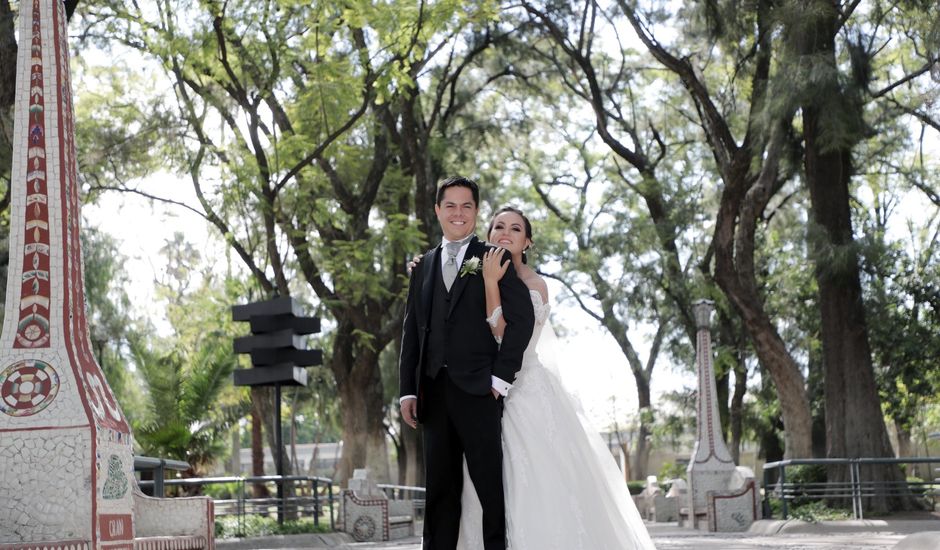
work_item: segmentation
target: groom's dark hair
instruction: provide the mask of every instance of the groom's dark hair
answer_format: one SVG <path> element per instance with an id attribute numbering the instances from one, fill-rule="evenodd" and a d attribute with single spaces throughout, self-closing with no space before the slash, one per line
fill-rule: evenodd
<path id="1" fill-rule="evenodd" d="M 440 181 L 438 185 L 436 196 L 436 204 L 441 205 L 446 189 L 453 187 L 465 187 L 471 190 L 472 195 L 475 206 L 479 207 L 479 187 L 477 183 L 471 179 L 460 176 L 452 176 Z"/>

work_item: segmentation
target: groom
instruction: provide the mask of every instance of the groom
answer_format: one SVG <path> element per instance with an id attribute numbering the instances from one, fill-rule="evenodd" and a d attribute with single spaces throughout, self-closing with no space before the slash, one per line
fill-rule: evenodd
<path id="1" fill-rule="evenodd" d="M 419 265 L 412 271 L 405 313 L 400 361 L 401 414 L 404 421 L 413 427 L 423 423 L 427 490 L 423 550 L 455 550 L 460 526 L 464 457 L 483 510 L 483 535 L 485 550 L 506 550 L 501 435 L 502 398 L 508 393 L 533 330 L 534 316 L 528 289 L 517 277 L 511 264 L 499 284 L 504 318 L 507 324 L 501 344 L 497 344 L 488 326 L 481 258 L 488 247 L 473 235 L 478 212 L 479 192 L 477 184 L 468 178 L 451 177 L 438 184 L 435 211 L 443 233 L 443 243 L 427 252 Z"/>

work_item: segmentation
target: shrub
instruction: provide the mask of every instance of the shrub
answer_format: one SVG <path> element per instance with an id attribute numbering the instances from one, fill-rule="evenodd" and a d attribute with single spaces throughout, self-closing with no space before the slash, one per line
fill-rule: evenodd
<path id="1" fill-rule="evenodd" d="M 793 507 L 789 509 L 789 513 L 790 517 L 812 523 L 816 523 L 820 521 L 835 520 L 844 520 L 853 518 L 851 513 L 844 509 L 838 508 L 830 508 L 822 501 L 814 501 L 809 503 Z"/>
<path id="2" fill-rule="evenodd" d="M 673 479 L 686 479 L 686 467 L 683 465 L 670 462 L 664 462 L 659 473 L 658 477 L 661 487 L 665 481 Z"/>
<path id="3" fill-rule="evenodd" d="M 202 486 L 202 494 L 217 500 L 238 498 L 239 494 L 239 483 L 234 481 L 233 482 L 223 483 L 210 483 Z"/>
<path id="4" fill-rule="evenodd" d="M 313 533 L 330 533 L 329 521 L 321 521 L 319 527 L 315 526 L 312 518 L 303 518 L 298 520 L 286 521 L 279 526 L 275 518 L 265 516 L 247 515 L 240 529 L 237 516 L 225 516 L 217 517 L 215 521 L 216 538 L 253 537 L 275 535 L 304 534 Z"/>

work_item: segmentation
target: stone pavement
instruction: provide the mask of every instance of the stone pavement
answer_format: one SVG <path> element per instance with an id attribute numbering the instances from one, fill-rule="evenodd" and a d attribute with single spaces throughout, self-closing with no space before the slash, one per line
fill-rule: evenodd
<path id="1" fill-rule="evenodd" d="M 904 550 L 940 550 L 940 519 L 898 520 L 867 520 L 809 523 L 798 521 L 765 520 L 757 522 L 749 533 L 710 533 L 681 528 L 674 523 L 646 524 L 658 550 L 890 550 L 905 539 Z M 332 548 L 338 550 L 420 550 L 420 541 L 418 537 L 383 543 L 356 543 L 344 533 L 323 535 L 301 535 L 266 537 L 238 540 L 219 540 L 216 544 L 217 550 L 254 550 L 320 548 Z M 933 531 L 933 535 L 912 537 L 908 535 Z"/>

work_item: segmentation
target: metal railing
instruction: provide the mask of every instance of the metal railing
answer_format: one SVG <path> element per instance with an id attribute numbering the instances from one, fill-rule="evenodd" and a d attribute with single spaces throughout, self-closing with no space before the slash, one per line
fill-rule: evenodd
<path id="1" fill-rule="evenodd" d="M 940 464 L 940 457 L 908 457 L 906 458 L 866 458 L 846 459 L 838 458 L 816 459 L 793 459 L 768 463 L 763 466 L 764 506 L 766 513 L 770 514 L 772 499 L 780 500 L 783 519 L 788 519 L 789 503 L 799 500 L 847 499 L 851 501 L 854 519 L 864 519 L 863 499 L 878 496 L 907 496 L 918 495 L 930 500 L 933 505 L 940 496 L 940 479 L 917 481 L 867 481 L 862 479 L 862 467 L 907 464 L 927 464 L 929 471 L 932 464 Z M 787 467 L 803 466 L 848 467 L 849 481 L 787 481 Z M 772 472 L 779 470 L 777 482 L 772 481 Z"/>
<path id="2" fill-rule="evenodd" d="M 152 484 L 153 490 L 153 496 L 162 498 L 165 494 L 165 470 L 185 471 L 191 468 L 190 464 L 184 461 L 144 456 L 134 456 L 134 470 L 143 472 L 145 471 L 152 472 L 153 478 Z"/>
<path id="3" fill-rule="evenodd" d="M 229 476 L 223 477 L 168 479 L 162 482 L 165 487 L 181 487 L 188 488 L 230 484 L 234 485 L 229 498 L 213 498 L 216 516 L 236 516 L 239 530 L 243 531 L 245 527 L 245 516 L 250 515 L 277 516 L 300 519 L 312 517 L 314 526 L 319 527 L 322 516 L 327 515 L 331 531 L 335 530 L 336 508 L 336 500 L 332 480 L 328 478 L 308 476 L 261 476 L 249 477 Z M 249 493 L 254 486 L 264 487 L 269 496 L 252 497 Z M 284 497 L 280 499 L 273 495 L 279 483 L 285 486 Z M 156 487 L 156 481 L 142 480 L 137 482 L 142 488 Z"/>
<path id="4" fill-rule="evenodd" d="M 213 498 L 216 516 L 236 516 L 239 531 L 245 532 L 245 516 L 254 515 L 276 517 L 280 511 L 283 516 L 299 519 L 312 518 L 315 527 L 319 527 L 321 519 L 329 519 L 330 530 L 336 530 L 337 501 L 340 491 L 329 478 L 310 476 L 260 476 L 248 477 L 234 476 L 164 479 L 164 468 L 182 471 L 189 469 L 189 465 L 184 462 L 143 457 L 135 457 L 135 469 L 139 471 L 154 470 L 154 480 L 141 480 L 137 482 L 142 489 L 153 488 L 154 496 L 165 496 L 165 487 L 177 487 L 189 489 L 209 487 L 223 485 L 230 485 L 227 498 Z M 406 485 L 380 484 L 378 485 L 390 500 L 413 500 L 416 521 L 424 517 L 425 488 Z M 264 487 L 269 496 L 252 496 L 254 486 Z M 275 496 L 278 482 L 285 485 L 284 498 L 280 499 Z M 217 494 L 224 491 L 209 490 Z"/>
<path id="5" fill-rule="evenodd" d="M 425 505 L 426 501 L 426 487 L 385 484 L 377 484 L 378 488 L 382 489 L 390 500 L 408 500 L 413 501 L 415 518 L 417 520 L 422 520 L 424 516 Z"/>

